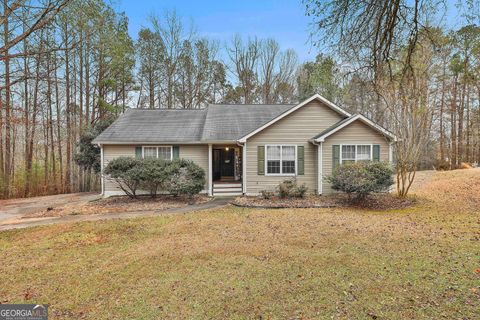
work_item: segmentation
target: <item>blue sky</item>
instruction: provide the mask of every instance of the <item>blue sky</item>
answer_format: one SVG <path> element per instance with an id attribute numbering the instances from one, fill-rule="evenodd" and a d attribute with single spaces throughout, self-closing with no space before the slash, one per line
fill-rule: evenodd
<path id="1" fill-rule="evenodd" d="M 192 20 L 200 36 L 205 36 L 219 41 L 222 46 L 232 38 L 234 34 L 238 33 L 245 37 L 254 36 L 261 38 L 271 37 L 278 41 L 282 49 L 292 48 L 297 52 L 300 62 L 314 59 L 318 52 L 316 48 L 311 46 L 309 39 L 309 25 L 311 18 L 305 16 L 305 8 L 301 0 L 182 0 L 112 0 L 115 8 L 119 11 L 124 11 L 129 19 L 130 34 L 135 40 L 141 27 L 150 25 L 147 20 L 149 15 L 153 13 L 161 14 L 165 10 L 175 10 L 187 25 Z M 447 0 L 448 13 L 442 22 L 455 30 L 464 23 L 463 19 L 459 18 L 456 6 L 457 0 Z"/>
<path id="2" fill-rule="evenodd" d="M 147 16 L 152 13 L 160 13 L 164 10 L 176 10 L 178 15 L 184 19 L 187 24 L 192 18 L 199 34 L 219 41 L 221 45 L 230 40 L 234 34 L 238 33 L 245 37 L 255 35 L 261 38 L 273 37 L 278 41 L 282 49 L 292 48 L 298 53 L 300 62 L 313 60 L 317 52 L 315 48 L 311 46 L 308 40 L 308 31 L 310 19 L 304 15 L 304 7 L 300 0 L 236 0 L 199 0 L 195 1 L 191 0 L 178 1 L 166 0 L 155 1 L 149 0 L 116 0 L 114 6 L 119 11 L 124 11 L 129 19 L 131 36 L 136 40 L 139 29 L 143 26 L 148 26 Z"/>

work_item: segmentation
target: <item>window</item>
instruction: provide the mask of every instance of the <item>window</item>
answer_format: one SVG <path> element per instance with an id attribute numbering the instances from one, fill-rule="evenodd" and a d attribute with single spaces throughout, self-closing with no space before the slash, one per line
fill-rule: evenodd
<path id="1" fill-rule="evenodd" d="M 295 147 L 293 146 L 283 146 L 282 149 L 282 172 L 285 174 L 295 174 Z"/>
<path id="2" fill-rule="evenodd" d="M 355 162 L 355 145 L 343 145 L 342 148 L 342 163 L 350 163 Z"/>
<path id="3" fill-rule="evenodd" d="M 144 147 L 144 158 L 157 158 L 157 148 L 155 147 Z"/>
<path id="4" fill-rule="evenodd" d="M 281 147 L 279 146 L 267 146 L 267 173 L 272 174 L 280 174 L 281 172 Z"/>
<path id="5" fill-rule="evenodd" d="M 371 159 L 371 146 L 369 145 L 359 145 L 358 144 L 356 153 L 357 159 L 356 157 L 357 161 L 370 161 Z"/>
<path id="6" fill-rule="evenodd" d="M 294 175 L 296 172 L 296 146 L 289 146 L 271 145 L 266 147 L 266 158 L 267 174 L 278 175 Z"/>
<path id="7" fill-rule="evenodd" d="M 172 160 L 173 155 L 171 146 L 153 146 L 155 147 L 150 146 L 148 146 L 143 147 L 143 157 L 146 158 L 157 158 L 165 160 Z"/>
<path id="8" fill-rule="evenodd" d="M 372 145 L 342 145 L 341 154 L 341 164 L 349 163 L 353 163 L 359 161 L 372 161 Z"/>
<path id="9" fill-rule="evenodd" d="M 158 158 L 160 159 L 167 160 L 171 160 L 172 158 L 172 147 L 158 147 Z"/>

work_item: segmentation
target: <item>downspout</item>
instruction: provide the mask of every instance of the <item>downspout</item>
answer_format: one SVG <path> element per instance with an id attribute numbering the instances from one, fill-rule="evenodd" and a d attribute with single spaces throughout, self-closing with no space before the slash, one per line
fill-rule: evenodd
<path id="1" fill-rule="evenodd" d="M 322 195 L 323 191 L 323 142 L 317 142 L 313 139 L 309 141 L 311 142 L 311 143 L 317 146 L 317 195 Z"/>

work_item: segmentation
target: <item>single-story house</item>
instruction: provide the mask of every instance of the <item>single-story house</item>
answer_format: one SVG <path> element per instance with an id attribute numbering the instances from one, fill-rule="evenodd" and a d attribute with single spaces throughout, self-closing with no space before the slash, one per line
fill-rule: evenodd
<path id="1" fill-rule="evenodd" d="M 282 180 L 295 177 L 299 183 L 305 183 L 311 193 L 326 194 L 333 192 L 324 177 L 332 172 L 334 167 L 343 163 L 368 160 L 377 161 L 392 161 L 393 144 L 396 139 L 392 133 L 360 114 L 353 115 L 317 94 L 300 103 L 276 105 L 259 104 L 255 105 L 222 105 L 214 104 L 202 109 L 129 109 L 92 142 L 100 145 L 102 170 L 110 160 L 120 156 L 143 157 L 156 157 L 164 159 L 184 158 L 192 160 L 204 169 L 207 177 L 204 192 L 210 195 L 257 195 L 263 190 L 274 190 Z M 102 194 L 106 196 L 122 194 L 121 190 L 102 174 Z"/>

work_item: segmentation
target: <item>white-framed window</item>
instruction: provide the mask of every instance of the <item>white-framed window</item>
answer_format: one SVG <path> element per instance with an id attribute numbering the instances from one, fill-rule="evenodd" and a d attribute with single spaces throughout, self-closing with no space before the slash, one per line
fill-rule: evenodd
<path id="1" fill-rule="evenodd" d="M 356 160 L 359 161 L 371 161 L 372 159 L 372 146 L 370 145 L 360 145 L 356 146 Z"/>
<path id="2" fill-rule="evenodd" d="M 341 149 L 340 162 L 341 164 L 357 162 L 358 161 L 371 161 L 373 158 L 373 146 L 369 144 L 361 144 L 356 145 L 352 144 L 353 145 L 341 145 Z"/>
<path id="3" fill-rule="evenodd" d="M 266 145 L 266 157 L 265 161 L 266 171 L 265 171 L 267 175 L 295 175 L 297 166 L 296 147 L 295 145 Z"/>
<path id="4" fill-rule="evenodd" d="M 173 150 L 172 146 L 144 146 L 142 147 L 143 153 L 143 158 L 157 158 L 165 160 L 172 160 L 173 158 Z"/>

